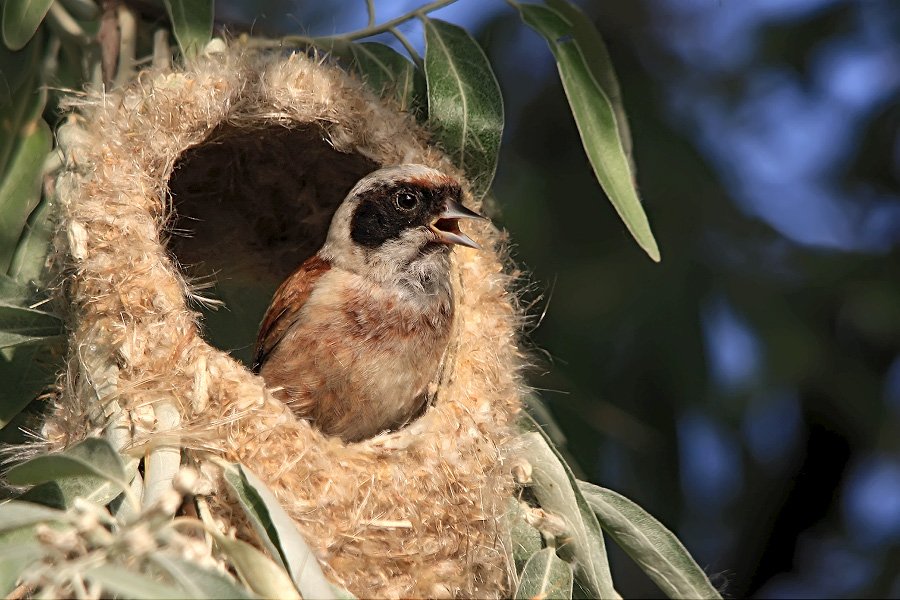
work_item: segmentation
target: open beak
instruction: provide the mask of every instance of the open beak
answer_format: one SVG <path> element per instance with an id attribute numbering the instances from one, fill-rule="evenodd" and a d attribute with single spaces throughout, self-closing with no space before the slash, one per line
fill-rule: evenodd
<path id="1" fill-rule="evenodd" d="M 460 231 L 458 224 L 459 219 L 474 219 L 487 220 L 486 218 L 478 214 L 459 203 L 451 200 L 446 200 L 442 213 L 428 226 L 437 237 L 435 241 L 448 244 L 457 244 L 477 249 L 482 249 L 480 245 Z"/>

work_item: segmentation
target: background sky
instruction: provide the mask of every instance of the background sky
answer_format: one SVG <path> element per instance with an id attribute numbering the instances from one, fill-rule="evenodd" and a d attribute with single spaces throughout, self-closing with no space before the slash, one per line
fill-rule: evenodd
<path id="1" fill-rule="evenodd" d="M 634 138 L 637 179 L 664 261 L 654 265 L 633 242 L 591 175 L 546 44 L 501 0 L 462 0 L 431 15 L 465 26 L 482 42 L 497 72 L 506 103 L 506 129 L 495 189 L 504 212 L 499 224 L 511 231 L 517 261 L 533 274 L 536 324 L 526 334 L 538 364 L 530 376 L 568 435 L 568 450 L 588 478 L 634 499 L 673 529 L 728 595 L 763 597 L 900 596 L 900 265 L 896 248 L 900 237 L 900 143 L 900 5 L 894 0 L 653 0 L 579 2 L 606 37 L 620 80 Z M 241 3 L 217 2 L 218 19 L 243 21 L 263 33 L 302 32 L 321 36 L 365 27 L 363 1 Z M 614 554 L 614 579 L 626 597 L 660 595 L 626 556 Z M 375 0 L 379 23 L 421 5 L 417 2 Z M 422 52 L 421 28 L 415 21 L 400 28 Z"/>

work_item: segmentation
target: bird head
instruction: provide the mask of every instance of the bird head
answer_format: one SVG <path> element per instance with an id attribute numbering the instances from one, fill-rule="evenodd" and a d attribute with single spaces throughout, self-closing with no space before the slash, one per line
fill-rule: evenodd
<path id="1" fill-rule="evenodd" d="M 458 245 L 479 249 L 479 245 L 459 229 L 459 220 L 484 218 L 462 205 L 462 188 L 457 180 L 437 170 L 419 164 L 406 164 L 382 168 L 366 176 L 357 183 L 342 203 L 333 218 L 325 245 L 319 253 L 333 264 L 378 280 L 411 277 L 415 280 L 425 280 L 448 269 L 450 247 Z"/>

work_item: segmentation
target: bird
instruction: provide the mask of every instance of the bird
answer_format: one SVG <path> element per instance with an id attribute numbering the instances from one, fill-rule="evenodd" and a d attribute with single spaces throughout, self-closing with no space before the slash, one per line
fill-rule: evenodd
<path id="1" fill-rule="evenodd" d="M 267 387 L 301 419 L 305 419 L 325 434 L 352 444 L 403 427 L 427 409 L 428 387 L 434 380 L 449 342 L 455 314 L 450 267 L 450 250 L 458 245 L 481 250 L 481 246 L 459 229 L 459 220 L 487 220 L 463 205 L 463 189 L 457 178 L 421 164 L 402 164 L 383 167 L 358 180 L 332 217 L 324 245 L 289 276 L 277 290 L 263 318 L 254 351 L 253 371 L 262 377 Z"/>

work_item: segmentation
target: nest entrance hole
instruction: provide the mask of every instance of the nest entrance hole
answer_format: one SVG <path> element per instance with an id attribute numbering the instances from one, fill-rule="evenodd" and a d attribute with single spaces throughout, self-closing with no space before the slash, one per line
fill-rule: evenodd
<path id="1" fill-rule="evenodd" d="M 168 247 L 190 280 L 202 290 L 202 295 L 225 303 L 221 308 L 203 306 L 205 337 L 210 343 L 249 364 L 258 327 L 274 291 L 287 276 L 323 245 L 333 213 L 355 183 L 380 165 L 360 154 L 339 152 L 328 143 L 326 130 L 316 124 L 260 124 L 258 128 L 220 125 L 202 143 L 187 150 L 177 160 L 168 183 L 175 210 L 168 227 Z"/>

